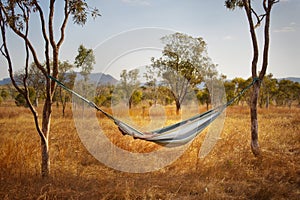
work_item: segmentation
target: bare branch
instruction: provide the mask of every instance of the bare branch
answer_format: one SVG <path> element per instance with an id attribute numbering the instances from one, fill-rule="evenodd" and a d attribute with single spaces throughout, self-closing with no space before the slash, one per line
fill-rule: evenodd
<path id="1" fill-rule="evenodd" d="M 268 9 L 267 4 L 267 0 L 263 0 L 263 7 L 266 12 L 267 12 Z"/>
<path id="2" fill-rule="evenodd" d="M 48 26 L 49 32 L 50 42 L 52 46 L 53 49 L 56 49 L 56 45 L 54 37 L 53 24 L 54 8 L 54 6 L 55 0 L 50 0 L 50 7 L 49 5 L 50 9 L 48 18 L 49 22 L 48 20 Z M 48 70 L 48 74 L 50 74 L 50 69 L 50 68 L 46 70 Z"/>
<path id="3" fill-rule="evenodd" d="M 64 18 L 63 22 L 61 26 L 61 35 L 60 39 L 57 44 L 58 49 L 60 47 L 64 40 L 65 34 L 65 30 L 68 20 L 70 13 L 69 4 L 69 0 L 65 0 L 64 13 Z"/>
<path id="4" fill-rule="evenodd" d="M 49 48 L 49 40 L 48 36 L 46 32 L 46 25 L 43 11 L 40 6 L 37 2 L 36 0 L 34 4 L 35 5 L 39 14 L 40 18 L 41 25 L 43 37 L 45 41 L 45 52 L 46 66 L 50 66 Z"/>
<path id="5" fill-rule="evenodd" d="M 10 23 L 8 23 L 8 26 L 20 37 L 25 41 L 26 41 L 33 57 L 34 61 L 39 69 L 40 69 L 45 76 L 47 76 L 47 74 L 45 70 L 40 63 L 40 62 L 37 55 L 35 50 L 33 46 L 29 40 L 29 39 L 25 37 L 24 33 L 21 32 L 17 27 Z M 5 9 L 3 5 L 4 4 L 0 4 L 0 8 L 7 19 L 9 18 L 8 14 Z"/>
<path id="6" fill-rule="evenodd" d="M 24 89 L 22 94 L 24 97 L 28 106 L 31 111 L 32 112 L 36 128 L 36 129 L 42 140 L 46 141 L 45 135 L 43 134 L 39 124 L 38 113 L 34 107 L 30 99 L 28 86 L 27 83 L 28 74 L 29 68 L 29 48 L 28 44 L 29 20 L 29 9 L 26 5 L 18 3 L 19 8 L 22 10 L 23 16 L 25 23 L 25 32 L 24 37 L 25 37 L 24 41 L 25 49 L 25 75 L 23 78 L 23 83 Z"/>
<path id="7" fill-rule="evenodd" d="M 251 12 L 252 9 L 251 2 L 250 0 L 243 0 L 244 6 L 249 24 L 251 37 L 252 39 L 253 52 L 252 65 L 252 78 L 256 78 L 257 76 L 257 69 L 258 55 L 258 46 L 257 37 L 255 32 L 255 28 L 252 17 Z"/>
<path id="8" fill-rule="evenodd" d="M 257 23 L 260 23 L 261 19 L 260 21 L 260 18 L 253 8 L 251 8 L 251 11 L 255 16 L 257 20 Z"/>
<path id="9" fill-rule="evenodd" d="M 271 11 L 273 4 L 274 6 L 274 1 L 270 0 L 268 2 L 268 6 L 266 12 L 267 12 L 266 15 L 265 25 L 264 32 L 264 38 L 265 38 L 263 50 L 263 59 L 261 71 L 259 75 L 259 78 L 262 80 L 266 72 L 266 71 L 268 64 L 269 51 L 270 35 L 270 30 Z M 265 3 L 265 1 L 267 0 L 264 0 L 264 5 Z"/>
<path id="10" fill-rule="evenodd" d="M 3 43 L 0 50 L 1 50 L 2 55 L 6 58 L 8 65 L 9 76 L 10 76 L 12 83 L 19 93 L 23 94 L 24 92 L 25 91 L 21 89 L 16 82 L 14 78 L 13 71 L 13 66 L 12 62 L 7 46 L 6 37 L 6 33 L 5 24 L 4 24 L 1 19 L 1 27 L 2 39 Z M 0 11 L 0 15 L 2 15 L 1 9 Z"/>

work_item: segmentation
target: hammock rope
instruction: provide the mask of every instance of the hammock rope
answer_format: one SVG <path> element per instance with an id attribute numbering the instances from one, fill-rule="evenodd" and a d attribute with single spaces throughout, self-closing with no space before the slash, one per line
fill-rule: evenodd
<path id="1" fill-rule="evenodd" d="M 225 104 L 212 109 L 207 111 L 203 113 L 198 114 L 190 118 L 174 124 L 167 126 L 163 128 L 148 132 L 144 132 L 140 131 L 128 124 L 116 118 L 110 114 L 106 112 L 97 106 L 94 102 L 90 101 L 74 91 L 65 86 L 64 84 L 52 76 L 48 75 L 48 77 L 57 83 L 61 87 L 72 94 L 76 96 L 86 103 L 91 107 L 102 113 L 116 124 L 121 132 L 125 135 L 130 135 L 136 138 L 163 144 L 167 144 L 171 143 L 177 145 L 185 144 L 190 141 L 217 118 L 224 110 L 224 109 L 230 105 L 239 98 L 257 81 L 259 81 L 259 78 L 253 78 L 252 82 L 242 90 L 234 97 Z"/>

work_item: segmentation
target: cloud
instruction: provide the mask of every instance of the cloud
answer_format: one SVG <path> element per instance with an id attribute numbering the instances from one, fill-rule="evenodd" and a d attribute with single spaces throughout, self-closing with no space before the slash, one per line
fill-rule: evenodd
<path id="1" fill-rule="evenodd" d="M 124 3 L 133 5 L 146 6 L 150 6 L 150 2 L 149 2 L 146 0 L 120 0 Z"/>
<path id="2" fill-rule="evenodd" d="M 296 27 L 295 29 L 296 24 L 295 22 L 291 22 L 288 26 L 284 26 L 280 28 L 274 30 L 274 32 L 281 33 L 293 32 L 296 31 Z"/>
<path id="3" fill-rule="evenodd" d="M 227 35 L 223 37 L 223 40 L 233 40 L 233 37 L 231 35 Z"/>

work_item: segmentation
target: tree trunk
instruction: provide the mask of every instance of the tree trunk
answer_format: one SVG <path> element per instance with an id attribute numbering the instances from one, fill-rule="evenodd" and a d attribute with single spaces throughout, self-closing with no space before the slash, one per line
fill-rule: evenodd
<path id="1" fill-rule="evenodd" d="M 48 140 L 50 131 L 51 115 L 52 110 L 51 107 L 52 103 L 51 99 L 51 95 L 48 95 L 45 101 L 44 107 L 43 109 L 42 128 L 42 132 L 44 137 L 41 137 L 41 147 L 42 161 L 41 163 L 42 177 L 45 178 L 49 177 L 50 173 L 50 162 L 49 149 Z"/>
<path id="2" fill-rule="evenodd" d="M 62 114 L 64 118 L 65 116 L 65 112 L 66 104 L 65 101 L 62 105 Z"/>
<path id="3" fill-rule="evenodd" d="M 41 169 L 42 177 L 45 178 L 49 177 L 50 173 L 50 161 L 49 150 L 48 139 L 46 140 L 45 141 L 42 137 L 41 139 L 41 157 L 42 155 Z"/>
<path id="4" fill-rule="evenodd" d="M 270 98 L 269 93 L 268 91 L 267 94 L 266 105 L 266 109 L 269 109 Z"/>
<path id="5" fill-rule="evenodd" d="M 132 95 L 129 99 L 128 104 L 130 110 L 132 107 Z"/>
<path id="6" fill-rule="evenodd" d="M 176 102 L 176 114 L 179 115 L 181 107 L 181 105 L 179 101 L 179 100 L 174 101 Z"/>
<path id="7" fill-rule="evenodd" d="M 259 92 L 260 86 L 260 84 L 257 80 L 253 86 L 253 90 L 251 98 L 250 110 L 251 116 L 251 149 L 254 155 L 256 156 L 260 155 L 260 148 L 258 142 L 258 129 L 257 110 L 257 104 Z"/>

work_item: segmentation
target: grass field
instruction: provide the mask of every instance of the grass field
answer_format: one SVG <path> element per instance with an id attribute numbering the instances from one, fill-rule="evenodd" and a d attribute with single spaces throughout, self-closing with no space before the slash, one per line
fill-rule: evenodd
<path id="1" fill-rule="evenodd" d="M 27 109 L 3 104 L 0 109 L 0 199 L 155 199 L 300 199 L 300 108 L 277 108 L 259 109 L 259 133 L 262 156 L 256 159 L 252 154 L 249 146 L 250 140 L 249 108 L 245 107 L 231 107 L 227 109 L 224 128 L 220 139 L 208 156 L 202 159 L 198 159 L 198 152 L 206 132 L 195 139 L 188 149 L 180 158 L 170 165 L 158 171 L 139 174 L 135 174 L 117 171 L 107 167 L 90 155 L 81 142 L 75 128 L 71 110 L 68 108 L 65 119 L 61 117 L 61 108 L 54 108 L 51 126 L 50 144 L 51 168 L 51 177 L 47 180 L 40 179 L 40 142 L 39 137 L 34 128 L 32 116 Z M 99 115 L 99 123 L 104 130 L 110 133 L 110 139 L 117 145 L 127 150 L 139 152 L 148 152 L 160 147 L 152 143 L 133 139 L 128 136 L 123 136 L 111 121 Z M 173 117 L 172 108 L 168 108 L 167 117 L 169 123 L 175 122 L 179 117 Z M 133 116 L 143 111 L 136 110 L 129 114 Z"/>

